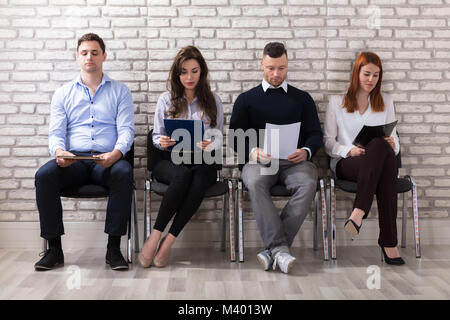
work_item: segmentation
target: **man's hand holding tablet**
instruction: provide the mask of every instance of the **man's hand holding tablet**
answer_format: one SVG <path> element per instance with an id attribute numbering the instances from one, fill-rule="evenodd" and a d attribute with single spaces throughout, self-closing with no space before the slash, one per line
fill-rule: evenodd
<path id="1" fill-rule="evenodd" d="M 75 155 L 70 152 L 62 150 L 63 149 L 57 149 L 55 153 L 57 165 L 60 167 L 67 167 L 71 165 L 75 162 L 76 162 L 75 156 Z"/>

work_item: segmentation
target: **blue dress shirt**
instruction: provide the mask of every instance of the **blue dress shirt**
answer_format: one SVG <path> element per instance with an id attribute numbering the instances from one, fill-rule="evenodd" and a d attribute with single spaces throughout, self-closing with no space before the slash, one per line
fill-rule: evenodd
<path id="1" fill-rule="evenodd" d="M 73 81 L 64 85 L 57 90 L 53 96 L 51 104 L 51 111 L 49 133 L 49 151 L 53 157 L 58 148 L 69 151 L 86 152 L 96 151 L 102 153 L 110 152 L 116 149 L 124 155 L 129 151 L 134 139 L 134 110 L 132 97 L 129 89 L 122 83 L 111 79 L 103 73 L 102 81 L 92 97 L 88 87 L 81 83 L 81 74 Z"/>

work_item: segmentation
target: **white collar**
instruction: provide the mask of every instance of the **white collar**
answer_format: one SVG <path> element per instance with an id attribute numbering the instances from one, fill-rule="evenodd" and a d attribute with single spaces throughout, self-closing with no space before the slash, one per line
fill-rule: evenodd
<path id="1" fill-rule="evenodd" d="M 270 84 L 264 79 L 263 78 L 262 85 L 263 91 L 266 92 L 268 88 L 274 89 L 283 88 L 286 93 L 287 93 L 288 89 L 288 85 L 285 79 L 280 86 L 276 87 L 275 87 Z"/>

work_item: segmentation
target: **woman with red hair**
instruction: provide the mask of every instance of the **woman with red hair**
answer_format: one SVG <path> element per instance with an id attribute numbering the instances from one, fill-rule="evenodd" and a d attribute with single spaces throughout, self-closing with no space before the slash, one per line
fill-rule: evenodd
<path id="1" fill-rule="evenodd" d="M 378 242 L 387 264 L 404 265 L 404 260 L 400 257 L 397 247 L 397 230 L 396 226 L 397 208 L 397 179 L 398 171 L 396 157 L 400 149 L 398 137 L 395 128 L 389 137 L 374 138 L 364 147 L 353 145 L 353 141 L 364 125 L 373 126 L 386 124 L 395 121 L 395 112 L 392 98 L 381 91 L 383 71 L 380 58 L 372 52 L 362 52 L 357 58 L 353 67 L 350 85 L 345 95 L 331 97 L 327 108 L 324 129 L 325 151 L 331 158 L 330 167 L 338 178 L 357 182 L 357 191 L 352 212 L 344 226 L 345 231 L 353 235 L 359 234 L 363 219 L 367 218 L 375 194 L 377 198 L 380 231 Z"/>

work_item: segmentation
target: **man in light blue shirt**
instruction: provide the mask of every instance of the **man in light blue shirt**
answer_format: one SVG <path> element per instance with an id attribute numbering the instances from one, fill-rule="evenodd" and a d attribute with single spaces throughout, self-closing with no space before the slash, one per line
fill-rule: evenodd
<path id="1" fill-rule="evenodd" d="M 62 189 L 91 182 L 108 188 L 109 193 L 105 227 L 105 233 L 109 234 L 106 261 L 114 270 L 128 269 L 128 264 L 123 257 L 120 250 L 120 237 L 126 234 L 131 205 L 133 185 L 133 169 L 130 163 L 123 158 L 130 149 L 134 138 L 134 109 L 130 90 L 123 84 L 108 77 L 103 71 L 102 67 L 107 55 L 103 41 L 98 35 L 90 33 L 82 36 L 78 41 L 76 56 L 81 68 L 80 75 L 73 81 L 64 85 L 57 90 L 52 98 L 49 134 L 49 150 L 51 155 L 55 157 L 40 168 L 35 177 L 37 207 L 40 215 L 41 237 L 49 241 L 49 249 L 45 251 L 42 259 L 35 264 L 35 270 L 48 270 L 63 264 L 64 258 L 61 243 L 61 237 L 64 233 L 60 195 Z M 65 156 L 92 156 L 99 159 L 91 160 L 76 160 L 62 158 Z"/>

